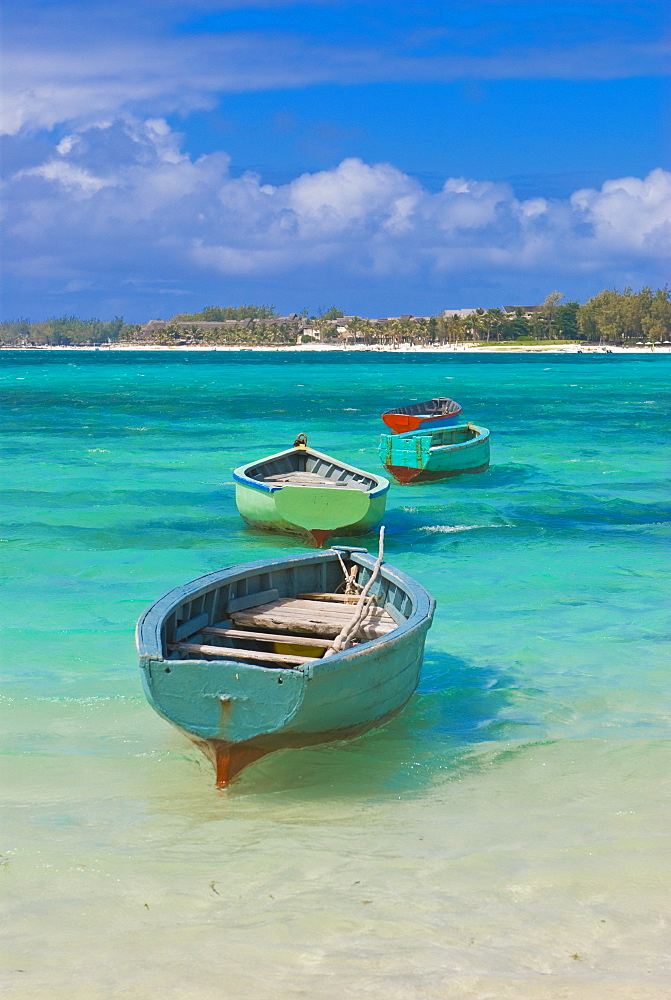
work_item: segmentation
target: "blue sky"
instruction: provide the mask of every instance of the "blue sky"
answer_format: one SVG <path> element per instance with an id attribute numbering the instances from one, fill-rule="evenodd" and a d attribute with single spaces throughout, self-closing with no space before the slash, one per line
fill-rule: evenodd
<path id="1" fill-rule="evenodd" d="M 324 309 L 335 303 L 348 312 L 366 315 L 432 314 L 446 308 L 538 302 L 554 288 L 581 301 L 607 287 L 662 285 L 668 280 L 671 242 L 671 164 L 669 154 L 670 7 L 659 2 L 509 2 L 505 0 L 349 3 L 344 0 L 149 0 L 85 1 L 23 0 L 6 5 L 3 39 L 4 99 L 2 115 L 4 240 L 1 318 L 38 320 L 63 313 L 140 321 L 216 304 L 269 303 L 282 312 Z"/>

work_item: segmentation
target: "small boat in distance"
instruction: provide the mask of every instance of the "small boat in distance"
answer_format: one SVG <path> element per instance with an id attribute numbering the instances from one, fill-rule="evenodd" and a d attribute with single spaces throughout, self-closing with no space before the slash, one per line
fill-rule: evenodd
<path id="1" fill-rule="evenodd" d="M 435 430 L 428 429 L 399 435 L 382 434 L 379 449 L 381 461 L 388 473 L 400 484 L 415 483 L 445 479 L 463 474 L 485 472 L 490 463 L 490 433 L 488 429 L 469 423 Z"/>
<path id="2" fill-rule="evenodd" d="M 337 534 L 349 536 L 366 533 L 380 523 L 385 511 L 389 482 L 386 478 L 359 469 L 308 447 L 306 434 L 299 434 L 292 448 L 236 468 L 232 474 L 236 484 L 236 502 L 239 513 L 248 525 L 267 531 L 295 535 L 320 548 L 326 539 Z"/>
<path id="3" fill-rule="evenodd" d="M 462 408 L 456 401 L 446 397 L 438 397 L 419 403 L 415 403 L 389 410 L 382 414 L 382 421 L 395 433 L 404 433 L 425 428 L 432 429 L 456 424 Z"/>
<path id="4" fill-rule="evenodd" d="M 321 552 L 258 561 L 215 571 L 169 591 L 143 613 L 135 631 L 144 691 L 154 710 L 192 740 L 214 764 L 217 786 L 224 787 L 245 766 L 276 750 L 313 745 L 352 737 L 384 723 L 402 709 L 416 689 L 422 665 L 425 636 L 432 622 L 435 602 L 421 585 L 400 571 L 369 555 L 366 549 L 344 546 Z"/>

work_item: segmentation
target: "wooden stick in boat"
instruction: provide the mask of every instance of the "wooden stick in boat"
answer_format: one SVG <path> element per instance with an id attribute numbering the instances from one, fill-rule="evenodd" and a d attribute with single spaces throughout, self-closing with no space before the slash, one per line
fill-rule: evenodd
<path id="1" fill-rule="evenodd" d="M 350 603 L 358 601 L 359 594 L 322 593 L 313 592 L 315 593 L 305 593 L 297 594 L 297 599 L 319 600 L 329 602 L 346 602 Z"/>

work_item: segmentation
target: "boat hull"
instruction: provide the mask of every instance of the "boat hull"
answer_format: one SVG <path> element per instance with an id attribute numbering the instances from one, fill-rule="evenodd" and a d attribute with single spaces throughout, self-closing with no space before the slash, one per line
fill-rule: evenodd
<path id="1" fill-rule="evenodd" d="M 320 496 L 321 491 L 310 488 L 296 488 L 268 492 L 236 483 L 236 505 L 243 520 L 251 527 L 269 532 L 295 535 L 314 547 L 322 547 L 327 540 L 336 535 L 358 535 L 367 533 L 382 521 L 386 506 L 386 494 L 373 498 L 357 491 L 330 491 L 326 497 Z M 327 502 L 338 500 L 338 506 Z"/>
<path id="2" fill-rule="evenodd" d="M 490 461 L 490 436 L 488 430 L 471 424 L 463 424 L 455 427 L 427 433 L 419 432 L 400 435 L 382 435 L 379 450 L 382 463 L 389 474 L 400 484 L 434 482 L 466 474 L 475 474 L 487 471 Z"/>
<path id="3" fill-rule="evenodd" d="M 380 523 L 384 515 L 389 484 L 385 478 L 365 472 L 302 445 L 235 470 L 233 476 L 236 483 L 236 505 L 241 516 L 249 526 L 268 532 L 294 535 L 316 547 L 322 547 L 327 540 L 336 535 L 357 535 L 367 533 Z M 321 476 L 308 472 L 307 465 L 320 472 Z M 304 471 L 292 472 L 293 466 L 297 466 Z M 278 471 L 276 475 L 265 477 L 272 470 Z"/>
<path id="4" fill-rule="evenodd" d="M 285 749 L 296 749 L 354 738 L 387 722 L 403 709 L 416 689 L 421 671 L 427 625 L 421 637 L 415 634 L 403 643 L 393 645 L 391 649 L 381 647 L 375 656 L 342 658 L 336 669 L 323 673 L 317 668 L 311 676 L 306 677 L 298 700 L 274 704 L 272 718 L 264 714 L 263 729 L 244 739 L 239 738 L 244 730 L 234 717 L 236 706 L 248 704 L 251 689 L 255 705 L 258 693 L 250 683 L 248 668 L 242 671 L 240 663 L 234 665 L 238 676 L 237 693 L 221 704 L 218 736 L 206 736 L 195 734 L 193 722 L 189 728 L 173 722 L 214 764 L 217 786 L 224 787 L 245 767 L 270 753 Z M 269 687 L 274 695 L 278 690 L 278 677 L 271 677 Z M 291 678 L 283 673 L 282 693 Z M 156 702 L 154 707 L 165 716 Z M 322 664 L 328 667 L 330 658 Z"/>
<path id="5" fill-rule="evenodd" d="M 445 397 L 440 397 L 420 403 L 410 404 L 387 411 L 382 414 L 382 421 L 396 434 L 409 433 L 418 430 L 435 430 L 454 425 L 458 423 L 462 407 L 452 399 Z"/>
<path id="6" fill-rule="evenodd" d="M 406 433 L 422 429 L 438 429 L 443 427 L 452 426 L 458 423 L 461 410 L 458 412 L 447 416 L 423 417 L 412 415 L 392 413 L 386 413 L 382 415 L 383 422 L 396 434 Z"/>
<path id="7" fill-rule="evenodd" d="M 343 574 L 335 551 L 266 561 L 211 574 L 171 592 L 146 611 L 138 624 L 137 639 L 144 690 L 151 707 L 191 739 L 215 765 L 217 784 L 223 787 L 244 767 L 270 752 L 346 739 L 382 724 L 402 709 L 417 686 L 422 664 L 425 638 L 432 621 L 434 602 L 421 586 L 398 571 L 383 564 L 378 598 L 400 624 L 391 632 L 331 656 L 309 660 L 298 667 L 274 668 L 224 659 L 175 659 L 167 656 L 171 635 L 187 626 L 174 624 L 202 607 L 208 609 L 193 618 L 194 627 L 203 628 L 206 620 L 211 624 L 226 615 L 232 593 L 275 585 L 281 588 L 290 577 L 294 592 L 311 592 L 317 587 L 334 587 Z M 362 582 L 371 571 L 375 561 L 363 550 L 341 548 L 342 555 L 358 565 Z"/>
<path id="8" fill-rule="evenodd" d="M 398 484 L 405 485 L 411 483 L 436 482 L 467 474 L 476 474 L 484 472 L 489 468 L 489 461 L 479 466 L 455 470 L 434 470 L 412 467 L 385 465 L 387 471 Z"/>

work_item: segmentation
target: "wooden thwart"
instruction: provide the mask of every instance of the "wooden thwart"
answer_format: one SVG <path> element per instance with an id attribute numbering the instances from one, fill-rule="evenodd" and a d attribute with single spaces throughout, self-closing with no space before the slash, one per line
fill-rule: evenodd
<path id="1" fill-rule="evenodd" d="M 257 613 L 261 611 L 280 609 L 284 611 L 295 613 L 311 619 L 329 621 L 335 619 L 346 621 L 352 619 L 350 603 L 319 601 L 310 599 L 296 598 L 280 598 L 279 600 L 269 602 L 256 606 L 243 609 L 245 613 Z M 386 611 L 381 608 L 375 606 L 370 608 L 369 614 L 374 621 L 382 621 L 389 617 Z M 230 617 L 237 618 L 238 610 Z"/>
<path id="2" fill-rule="evenodd" d="M 289 634 L 276 634 L 242 630 L 227 628 L 207 627 L 202 629 L 202 634 L 209 635 L 216 635 L 230 638 L 247 639 L 263 642 L 279 642 L 286 643 L 290 642 L 295 644 L 328 648 L 330 644 L 330 640 L 306 636 L 293 636 Z"/>
<path id="3" fill-rule="evenodd" d="M 338 636 L 344 624 L 351 620 L 351 609 L 348 604 L 334 604 L 329 607 L 328 602 L 286 598 L 266 604 L 231 614 L 234 625 L 328 637 Z M 393 618 L 381 608 L 371 608 L 361 622 L 356 634 L 357 639 L 371 639 L 383 636 L 394 630 L 397 626 Z"/>
<path id="4" fill-rule="evenodd" d="M 280 484 L 286 483 L 292 485 L 318 485 L 337 486 L 348 487 L 347 481 L 340 481 L 324 477 L 314 473 L 297 471 L 287 473 L 277 474 L 265 477 L 264 481 Z"/>
<path id="5" fill-rule="evenodd" d="M 360 480 L 348 479 L 335 479 L 304 471 L 297 471 L 265 476 L 261 481 L 278 486 L 302 486 L 327 487 L 367 492 L 370 487 Z"/>
<path id="6" fill-rule="evenodd" d="M 172 650 L 203 656 L 212 656 L 228 660 L 251 661 L 282 664 L 294 666 L 303 664 L 315 659 L 314 657 L 247 650 L 229 647 L 213 646 L 204 644 L 188 643 L 177 643 L 169 645 Z"/>

